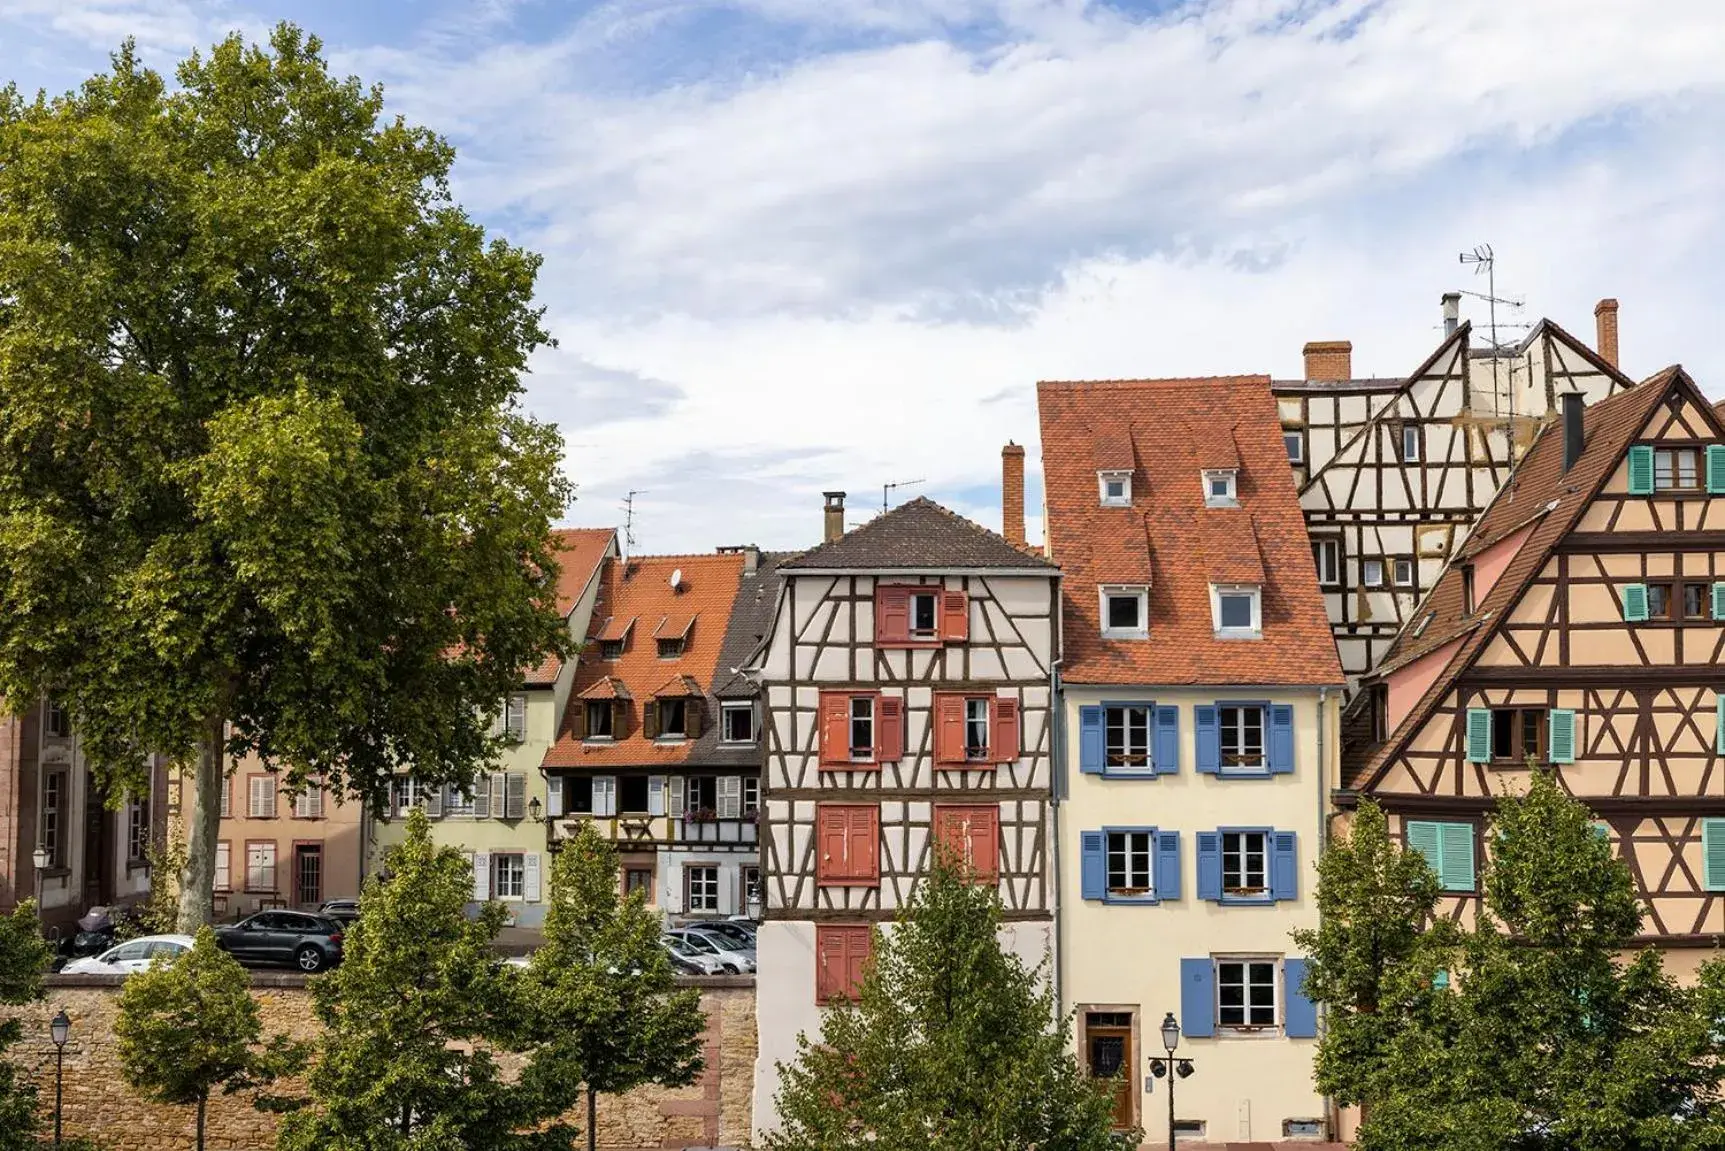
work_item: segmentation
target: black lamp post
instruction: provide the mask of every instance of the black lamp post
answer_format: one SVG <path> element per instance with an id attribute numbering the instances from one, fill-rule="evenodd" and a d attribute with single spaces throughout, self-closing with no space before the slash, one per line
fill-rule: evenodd
<path id="1" fill-rule="evenodd" d="M 1194 1066 L 1191 1060 L 1183 1059 L 1175 1060 L 1174 1053 L 1180 1038 L 1180 1027 L 1172 1012 L 1167 1012 L 1160 1028 L 1162 1042 L 1167 1053 L 1165 1057 L 1150 1057 L 1148 1061 L 1153 1075 L 1157 1078 L 1167 1078 L 1168 1112 L 1168 1151 L 1175 1150 L 1175 1111 L 1174 1086 L 1176 1079 L 1183 1079 L 1193 1074 Z"/>
<path id="2" fill-rule="evenodd" d="M 43 881 L 45 872 L 52 861 L 50 854 L 44 846 L 39 846 L 32 854 L 32 861 L 35 870 L 37 915 L 40 920 L 42 913 Z"/>
<path id="3" fill-rule="evenodd" d="M 52 1041 L 56 1047 L 56 1079 L 54 1145 L 57 1150 L 62 1146 L 62 1096 L 64 1047 L 69 1037 L 71 1021 L 65 1011 L 61 1008 L 50 1022 L 50 1033 Z"/>

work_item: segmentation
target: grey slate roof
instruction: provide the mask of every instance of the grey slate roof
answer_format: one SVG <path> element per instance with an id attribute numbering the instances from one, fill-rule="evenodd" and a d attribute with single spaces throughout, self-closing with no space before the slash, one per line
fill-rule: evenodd
<path id="1" fill-rule="evenodd" d="M 755 572 L 743 574 L 729 618 L 708 693 L 713 701 L 709 719 L 690 754 L 690 762 L 714 766 L 758 766 L 764 757 L 760 745 L 739 747 L 722 745 L 720 700 L 753 700 L 760 694 L 754 681 L 731 670 L 743 667 L 756 651 L 771 626 L 781 580 L 777 569 L 798 553 L 761 552 Z"/>
<path id="2" fill-rule="evenodd" d="M 1002 537 L 922 496 L 881 514 L 839 538 L 811 549 L 780 566 L 787 575 L 802 570 L 851 569 L 861 571 L 973 568 L 980 569 L 1024 569 L 1028 572 L 1053 572 L 1057 566 L 1040 555 L 1014 546 Z"/>

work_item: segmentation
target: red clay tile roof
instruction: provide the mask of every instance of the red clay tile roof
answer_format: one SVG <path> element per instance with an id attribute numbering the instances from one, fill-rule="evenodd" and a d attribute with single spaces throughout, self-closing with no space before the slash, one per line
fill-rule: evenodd
<path id="1" fill-rule="evenodd" d="M 738 553 L 726 554 L 613 558 L 604 565 L 591 635 L 576 672 L 570 707 L 585 706 L 584 694 L 604 680 L 614 679 L 611 690 L 614 696 L 644 701 L 670 677 L 688 676 L 697 684 L 711 682 L 742 576 L 744 557 Z M 585 743 L 570 736 L 567 712 L 559 739 L 543 760 L 546 767 L 607 767 L 677 763 L 686 761 L 696 741 L 662 743 L 642 737 L 640 703 L 636 703 L 623 736 L 607 743 Z M 660 620 L 669 617 L 699 617 L 687 634 L 681 657 L 659 659 L 657 642 L 642 628 L 632 629 L 619 660 L 600 660 L 594 637 L 605 630 L 606 621 L 616 619 Z M 671 574 L 681 570 L 678 588 L 671 587 Z M 708 722 L 717 722 L 716 708 L 709 707 Z"/>
<path id="2" fill-rule="evenodd" d="M 611 549 L 616 535 L 615 529 L 555 529 L 552 534 L 559 549 L 558 559 L 560 567 L 557 589 L 558 611 L 566 618 L 575 608 L 596 573 L 601 561 Z M 526 673 L 525 682 L 527 686 L 550 686 L 555 684 L 563 663 L 555 658 L 548 658 Z"/>
<path id="3" fill-rule="evenodd" d="M 589 638 L 595 642 L 612 642 L 625 640 L 635 621 L 633 616 L 613 616 L 604 618 L 599 628 Z"/>
<path id="4" fill-rule="evenodd" d="M 1098 584 L 1143 585 L 1155 582 L 1151 548 L 1142 510 L 1129 507 L 1096 507 L 1094 515 L 1094 534 L 1085 542 L 1089 549 L 1091 578 Z"/>
<path id="5" fill-rule="evenodd" d="M 607 675 L 599 679 L 583 690 L 575 694 L 575 698 L 590 700 L 631 699 L 633 698 L 626 685 L 612 676 Z"/>
<path id="6" fill-rule="evenodd" d="M 1200 468 L 1210 470 L 1229 470 L 1238 468 L 1240 458 L 1232 427 L 1225 426 L 1188 424 L 1186 434 L 1194 449 L 1194 457 Z"/>
<path id="7" fill-rule="evenodd" d="M 678 639 L 686 637 L 690 629 L 695 624 L 695 615 L 688 613 L 664 616 L 655 628 L 653 634 L 654 639 Z"/>
<path id="8" fill-rule="evenodd" d="M 1382 744 L 1344 760 L 1342 786 L 1369 788 L 1403 744 L 1417 732 L 1460 674 L 1464 672 L 1542 567 L 1554 546 L 1571 530 L 1659 403 L 1674 385 L 1689 388 L 1697 405 L 1708 406 L 1689 376 L 1674 365 L 1636 386 L 1600 401 L 1584 411 L 1584 448 L 1581 456 L 1567 472 L 1563 467 L 1564 448 L 1561 421 L 1547 422 L 1510 478 L 1480 518 L 1463 553 L 1447 566 L 1429 596 L 1419 605 L 1374 674 L 1390 672 L 1461 638 L 1462 642 L 1423 696 Z M 1463 559 L 1531 524 L 1533 528 L 1505 569 L 1472 613 L 1464 612 Z"/>
<path id="9" fill-rule="evenodd" d="M 1343 676 L 1316 578 L 1308 540 L 1267 376 L 1196 379 L 1042 383 L 1038 386 L 1050 556 L 1064 569 L 1064 677 L 1071 682 L 1105 684 L 1340 684 Z M 1138 544 L 1120 542 L 1141 531 L 1153 556 L 1148 640 L 1102 639 L 1098 585 L 1115 581 L 1128 548 L 1135 557 Z M 1215 570 L 1233 576 L 1262 573 L 1262 640 L 1216 639 L 1209 591 Z M 1131 511 L 1099 507 L 1094 441 L 1105 428 L 1110 436 L 1126 429 L 1140 450 Z M 1238 509 L 1205 509 L 1201 460 L 1215 459 L 1214 445 L 1196 443 L 1192 429 L 1231 428 L 1238 457 Z"/>
<path id="10" fill-rule="evenodd" d="M 651 694 L 654 698 L 670 698 L 699 696 L 703 694 L 700 684 L 688 675 L 674 675 L 655 688 Z"/>

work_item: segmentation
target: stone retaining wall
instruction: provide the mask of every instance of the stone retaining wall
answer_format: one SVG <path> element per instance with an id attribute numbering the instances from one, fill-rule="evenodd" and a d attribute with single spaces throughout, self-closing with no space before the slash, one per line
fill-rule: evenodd
<path id="1" fill-rule="evenodd" d="M 143 1102 L 126 1087 L 120 1075 L 112 1026 L 117 1007 L 120 978 L 111 976 L 50 976 L 45 1000 L 25 1007 L 0 1009 L 0 1015 L 18 1018 L 25 1026 L 24 1038 L 11 1051 L 12 1060 L 39 1085 L 45 1126 L 51 1131 L 56 1055 L 46 1025 L 62 1007 L 72 1019 L 72 1034 L 65 1048 L 63 1119 L 66 1137 L 84 1136 L 113 1151 L 181 1151 L 192 1146 L 194 1110 Z M 609 1149 L 694 1148 L 744 1145 L 748 1140 L 756 1043 L 754 981 L 752 977 L 690 978 L 684 984 L 700 987 L 708 1022 L 705 1051 L 706 1069 L 700 1081 L 685 1089 L 644 1089 L 622 1097 L 599 1098 L 599 1146 Z M 318 1030 L 304 976 L 253 973 L 253 996 L 258 1001 L 266 1034 L 283 1032 L 300 1039 L 313 1039 Z M 209 1102 L 207 1132 L 208 1151 L 272 1151 L 276 1117 L 255 1110 L 245 1096 L 215 1097 Z"/>

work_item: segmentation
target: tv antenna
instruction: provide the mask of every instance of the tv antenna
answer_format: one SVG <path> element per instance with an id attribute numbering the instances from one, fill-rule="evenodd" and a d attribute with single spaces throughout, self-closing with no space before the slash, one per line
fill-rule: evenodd
<path id="1" fill-rule="evenodd" d="M 1484 274 L 1487 278 L 1487 292 L 1483 294 L 1464 290 L 1461 294 L 1485 301 L 1488 305 L 1489 337 L 1492 355 L 1492 370 L 1494 389 L 1498 378 L 1498 355 L 1504 349 L 1499 337 L 1498 305 L 1503 304 L 1507 309 L 1519 312 L 1526 303 L 1522 298 L 1498 296 L 1495 290 L 1495 254 L 1490 244 L 1482 244 L 1459 254 L 1458 259 L 1462 265 L 1473 265 L 1476 275 Z M 1515 418 L 1515 399 L 1514 364 L 1510 366 L 1510 379 L 1507 390 L 1507 410 L 1509 420 L 1512 426 Z M 1501 326 L 1521 328 L 1528 325 L 1507 323 Z"/>
<path id="2" fill-rule="evenodd" d="M 625 513 L 624 541 L 626 554 L 632 554 L 637 543 L 633 528 L 635 516 L 635 498 L 640 495 L 649 494 L 646 490 L 633 489 L 628 491 L 623 502 L 619 506 Z"/>
<path id="3" fill-rule="evenodd" d="M 927 480 L 918 478 L 913 480 L 892 482 L 883 484 L 883 499 L 882 508 L 883 512 L 889 510 L 891 493 L 900 488 L 923 484 Z"/>

